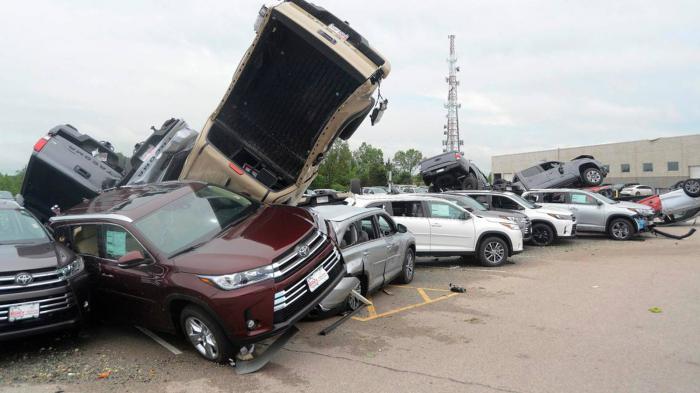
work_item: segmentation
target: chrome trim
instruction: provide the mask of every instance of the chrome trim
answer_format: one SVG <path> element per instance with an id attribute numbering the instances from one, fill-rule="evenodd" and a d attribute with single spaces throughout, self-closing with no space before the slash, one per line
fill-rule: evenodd
<path id="1" fill-rule="evenodd" d="M 17 303 L 5 304 L 0 304 L 0 315 L 5 315 L 0 317 L 0 321 L 5 321 L 9 319 L 8 315 L 10 307 L 33 303 L 40 303 L 40 310 L 39 315 L 49 314 L 49 313 L 66 310 L 74 306 L 73 297 L 68 293 L 65 294 L 49 298 L 37 300 L 29 300 Z"/>
<path id="2" fill-rule="evenodd" d="M 50 223 L 56 222 L 69 221 L 74 220 L 97 219 L 111 219 L 130 223 L 134 221 L 132 219 L 123 215 L 115 214 L 77 214 L 75 215 L 70 215 L 54 216 L 49 218 Z"/>
<path id="3" fill-rule="evenodd" d="M 302 263 L 310 259 L 322 246 L 326 244 L 327 237 L 322 232 L 317 232 L 309 241 L 302 243 L 309 247 L 309 251 L 306 257 L 300 257 L 299 256 L 297 251 L 292 252 L 291 254 L 272 264 L 274 270 L 273 277 L 278 278 L 284 276 Z M 293 259 L 297 257 L 299 257 L 295 262 Z"/>
<path id="4" fill-rule="evenodd" d="M 0 286 L 0 291 L 18 289 L 31 288 L 59 283 L 65 281 L 65 278 L 59 277 L 58 279 L 34 282 L 26 285 L 14 285 Z"/>
<path id="5" fill-rule="evenodd" d="M 341 258 L 340 254 L 335 247 L 332 252 L 311 272 L 294 284 L 288 288 L 275 293 L 274 306 L 274 311 L 276 312 L 284 309 L 293 304 L 307 293 L 308 293 L 308 286 L 306 285 L 306 281 L 313 273 L 317 268 L 322 266 L 326 272 L 330 271 L 340 262 Z"/>

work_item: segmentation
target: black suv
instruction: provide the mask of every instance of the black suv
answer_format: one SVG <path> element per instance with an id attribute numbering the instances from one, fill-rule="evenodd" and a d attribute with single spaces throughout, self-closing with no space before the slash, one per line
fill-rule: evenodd
<path id="1" fill-rule="evenodd" d="M 50 234 L 33 215 L 21 207 L 15 201 L 0 200 L 0 341 L 62 329 L 78 327 L 83 313 L 89 308 L 87 278 L 82 259 L 64 246 L 55 242 Z"/>
<path id="2" fill-rule="evenodd" d="M 486 177 L 482 172 L 472 161 L 465 158 L 458 152 L 445 153 L 423 160 L 420 164 L 420 174 L 425 184 L 430 187 L 430 192 L 435 192 L 451 190 L 461 190 L 490 189 L 491 185 Z"/>

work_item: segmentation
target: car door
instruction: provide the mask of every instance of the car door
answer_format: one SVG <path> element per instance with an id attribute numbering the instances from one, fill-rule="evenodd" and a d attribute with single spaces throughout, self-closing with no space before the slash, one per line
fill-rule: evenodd
<path id="1" fill-rule="evenodd" d="M 568 194 L 568 204 L 569 208 L 577 218 L 577 224 L 578 228 L 592 230 L 600 230 L 605 228 L 605 221 L 606 216 L 605 211 L 605 205 L 601 203 L 599 204 L 598 200 L 587 194 L 580 192 L 572 192 Z"/>
<path id="2" fill-rule="evenodd" d="M 111 299 L 110 306 L 118 308 L 120 313 L 127 319 L 139 324 L 152 325 L 158 312 L 161 298 L 163 297 L 162 288 L 165 270 L 151 255 L 134 235 L 121 226 L 110 224 L 102 224 L 100 228 L 99 244 L 100 254 L 98 261 L 99 278 L 98 283 L 98 289 L 106 299 Z M 144 264 L 128 268 L 120 267 L 118 260 L 128 253 L 139 250 L 145 257 Z"/>
<path id="3" fill-rule="evenodd" d="M 388 254 L 385 241 L 380 236 L 373 215 L 358 219 L 354 224 L 358 234 L 358 238 L 355 246 L 358 250 L 356 252 L 361 252 L 364 269 L 368 277 L 368 290 L 372 291 L 380 287 L 384 284 L 384 272 Z"/>
<path id="4" fill-rule="evenodd" d="M 401 242 L 398 238 L 396 226 L 392 219 L 385 214 L 379 214 L 375 216 L 380 235 L 384 239 L 387 252 L 387 258 L 384 271 L 384 280 L 388 283 L 400 273 L 403 265 L 403 255 L 400 253 L 401 249 Z"/>
<path id="5" fill-rule="evenodd" d="M 475 234 L 474 221 L 469 213 L 455 205 L 448 202 L 436 201 L 427 201 L 431 233 L 430 238 L 430 252 L 461 252 L 474 250 Z"/>
<path id="6" fill-rule="evenodd" d="M 474 199 L 486 207 L 487 209 L 492 210 L 492 203 L 490 195 L 484 194 L 469 194 L 468 196 L 472 197 Z"/>
<path id="7" fill-rule="evenodd" d="M 428 218 L 425 212 L 425 207 L 422 201 L 418 200 L 404 200 L 402 201 L 392 201 L 390 214 L 395 222 L 405 225 L 414 236 L 416 241 L 416 252 L 426 252 L 430 250 L 430 226 Z"/>

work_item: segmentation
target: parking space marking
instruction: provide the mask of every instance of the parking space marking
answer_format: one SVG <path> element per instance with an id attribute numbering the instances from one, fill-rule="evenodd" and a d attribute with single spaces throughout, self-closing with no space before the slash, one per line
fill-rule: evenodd
<path id="1" fill-rule="evenodd" d="M 394 309 L 381 313 L 377 313 L 375 306 L 373 305 L 367 307 L 368 313 L 368 317 L 352 317 L 352 319 L 362 322 L 367 322 L 376 319 L 389 316 L 401 312 L 417 308 L 459 295 L 459 293 L 448 293 L 435 298 L 432 298 L 424 291 L 452 292 L 448 290 L 442 289 L 425 288 L 401 285 L 391 285 L 395 288 L 400 288 L 415 289 L 424 302 L 418 303 Z"/>
<path id="2" fill-rule="evenodd" d="M 183 353 L 178 349 L 158 336 L 154 333 L 147 329 L 139 326 L 134 326 L 143 333 L 168 350 L 175 355 L 179 355 Z"/>

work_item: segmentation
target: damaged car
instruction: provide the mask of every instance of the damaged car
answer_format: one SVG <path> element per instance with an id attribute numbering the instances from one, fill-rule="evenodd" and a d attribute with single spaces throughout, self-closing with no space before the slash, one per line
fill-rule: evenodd
<path id="1" fill-rule="evenodd" d="M 420 166 L 420 175 L 426 185 L 429 186 L 429 192 L 437 192 L 451 190 L 465 190 L 490 189 L 491 186 L 487 178 L 474 162 L 466 158 L 460 152 L 447 152 L 421 161 Z"/>
<path id="2" fill-rule="evenodd" d="M 638 203 L 649 206 L 657 213 L 661 215 L 666 223 L 670 223 L 684 221 L 692 218 L 700 213 L 700 179 L 689 179 L 676 184 L 673 190 L 659 195 L 655 195 L 638 201 Z"/>
<path id="3" fill-rule="evenodd" d="M 593 157 L 588 155 L 583 155 L 575 158 L 570 161 L 546 161 L 523 170 L 516 173 L 510 185 L 513 190 L 523 191 L 534 189 L 576 187 L 592 187 L 601 185 L 608 173 L 607 167 Z"/>
<path id="4" fill-rule="evenodd" d="M 348 140 L 369 113 L 374 125 L 387 105 L 381 94 L 376 101 L 373 95 L 390 71 L 390 65 L 365 39 L 345 22 L 324 9 L 302 0 L 292 0 L 261 9 L 256 24 L 256 37 L 241 61 L 230 85 L 219 105 L 209 118 L 186 162 L 180 178 L 206 181 L 245 194 L 263 202 L 295 204 L 316 176 L 324 155 L 337 138 Z"/>
<path id="5" fill-rule="evenodd" d="M 156 330 L 182 334 L 201 357 L 220 363 L 236 361 L 236 355 L 252 353 L 251 345 L 271 337 L 281 335 L 250 367 L 255 371 L 282 345 L 296 332 L 295 323 L 311 311 L 345 276 L 345 264 L 327 224 L 302 208 L 282 205 L 266 205 L 219 187 L 200 182 L 167 182 L 114 188 L 59 215 L 52 217 L 50 222 L 58 238 L 81 258 L 91 278 L 96 309 L 134 324 Z"/>

